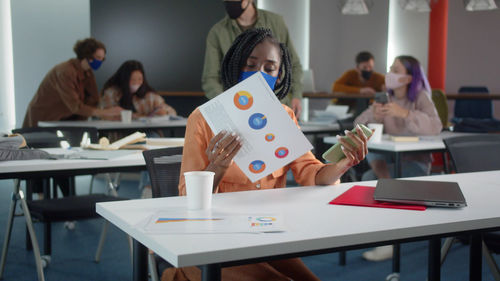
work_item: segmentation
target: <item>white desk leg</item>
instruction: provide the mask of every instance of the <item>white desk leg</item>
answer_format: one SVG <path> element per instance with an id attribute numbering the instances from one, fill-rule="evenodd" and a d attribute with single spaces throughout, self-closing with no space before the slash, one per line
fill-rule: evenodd
<path id="1" fill-rule="evenodd" d="M 25 199 L 23 191 L 22 191 L 18 189 L 19 199 L 21 203 L 23 210 L 27 227 L 29 232 L 32 244 L 36 264 L 38 279 L 40 281 L 45 281 L 43 271 L 42 260 L 40 255 L 40 251 L 37 239 L 34 230 L 30 213 Z"/>
<path id="2" fill-rule="evenodd" d="M 114 180 L 111 179 L 111 175 L 108 173 L 106 173 L 106 181 L 109 189 L 109 193 L 113 196 L 118 197 L 118 194 L 116 188 L 117 187 L 119 183 L 119 179 L 120 175 L 119 173 L 116 175 Z"/>
<path id="3" fill-rule="evenodd" d="M 3 279 L 3 274 L 5 266 L 7 254 L 11 236 L 13 221 L 16 207 L 18 198 L 18 194 L 20 186 L 20 180 L 15 178 L 14 183 L 14 188 L 11 200 L 10 208 L 8 217 L 6 230 L 4 240 L 2 252 L 0 263 L 0 279 Z"/>

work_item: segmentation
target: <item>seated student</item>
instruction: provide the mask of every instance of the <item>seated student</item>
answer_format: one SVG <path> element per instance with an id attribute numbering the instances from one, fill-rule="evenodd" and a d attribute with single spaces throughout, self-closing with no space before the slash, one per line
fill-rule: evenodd
<path id="1" fill-rule="evenodd" d="M 186 194 L 183 172 L 205 170 L 215 172 L 213 192 L 217 193 L 250 190 L 281 188 L 285 187 L 287 171 L 292 170 L 296 181 L 302 185 L 326 185 L 338 183 L 340 178 L 348 169 L 362 160 L 367 152 L 367 139 L 361 130 L 357 129 L 358 137 L 350 132 L 346 133 L 355 141 L 356 146 L 351 145 L 345 141 L 341 140 L 346 157 L 337 163 L 322 164 L 310 151 L 282 168 L 262 179 L 253 183 L 249 180 L 232 160 L 242 146 L 239 136 L 229 133 L 221 132 L 214 135 L 198 108 L 189 117 L 187 124 L 179 187 L 180 196 Z M 225 89 L 230 88 L 254 72 L 259 71 L 266 77 L 269 84 L 280 100 L 286 97 L 290 88 L 291 76 L 291 67 L 289 54 L 287 48 L 276 40 L 269 29 L 261 28 L 246 30 L 236 38 L 223 60 L 221 71 L 222 83 Z M 300 259 L 294 258 L 248 265 L 231 267 L 222 269 L 222 280 L 319 280 L 305 265 Z M 167 269 L 162 276 L 162 280 L 200 280 L 200 270 L 194 267 L 176 269 Z M 297 120 L 292 110 L 288 106 L 282 105 L 292 119 L 297 125 Z"/>
<path id="2" fill-rule="evenodd" d="M 30 103 L 27 110 L 23 124 L 23 128 L 38 126 L 38 121 L 51 121 L 85 119 L 91 116 L 103 117 L 110 117 L 119 116 L 122 108 L 117 106 L 109 108 L 104 110 L 97 107 L 99 102 L 99 95 L 95 78 L 93 72 L 98 69 L 105 58 L 106 50 L 104 44 L 92 38 L 88 38 L 76 42 L 73 49 L 77 57 L 57 65 L 50 70 L 42 81 L 36 93 Z"/>
<path id="3" fill-rule="evenodd" d="M 73 49 L 77 57 L 56 65 L 47 73 L 30 103 L 26 112 L 22 128 L 37 127 L 39 121 L 52 121 L 86 119 L 91 116 L 104 117 L 110 117 L 119 116 L 122 108 L 117 106 L 109 108 L 104 110 L 97 107 L 99 100 L 96 81 L 93 72 L 98 69 L 105 58 L 106 50 L 104 44 L 92 38 L 77 41 Z M 54 180 L 66 197 L 69 193 L 69 178 L 65 177 L 58 177 Z M 39 193 L 39 198 L 43 197 L 41 191 L 41 185 L 39 181 L 33 180 L 28 183 L 33 185 L 33 192 Z"/>
<path id="4" fill-rule="evenodd" d="M 133 118 L 148 117 L 168 115 L 177 115 L 175 109 L 167 104 L 161 96 L 155 93 L 154 89 L 148 84 L 143 66 L 141 62 L 134 60 L 128 60 L 122 64 L 114 74 L 105 83 L 103 89 L 103 94 L 101 100 L 101 107 L 105 109 L 117 106 L 133 111 Z M 146 172 L 142 172 L 141 175 L 144 186 L 142 193 L 141 198 L 152 198 L 152 193 L 149 176 Z M 147 137 L 156 137 L 164 135 L 159 131 L 149 131 Z M 111 138 L 125 137 L 124 136 L 112 135 Z M 119 118 L 110 118 L 112 119 L 120 119 Z"/>
<path id="5" fill-rule="evenodd" d="M 374 57 L 370 52 L 362 51 L 356 57 L 356 68 L 346 72 L 338 79 L 334 83 L 332 87 L 332 92 L 352 93 L 371 94 L 385 90 L 384 87 L 384 75 L 374 71 Z"/>
<path id="6" fill-rule="evenodd" d="M 430 90 L 429 85 L 418 60 L 410 56 L 399 56 L 394 61 L 389 72 L 385 77 L 385 84 L 388 89 L 390 101 L 386 105 L 375 102 L 359 116 L 355 119 L 354 124 L 380 123 L 384 125 L 384 133 L 395 135 L 438 135 L 442 128 L 442 124 L 430 96 Z M 371 169 L 363 175 L 362 180 L 372 180 L 380 178 L 394 178 L 393 170 L 394 160 L 384 155 L 370 152 L 366 157 Z M 402 157 L 402 177 L 410 177 L 428 175 L 430 171 L 431 153 L 410 154 Z M 375 261 L 387 259 L 392 257 L 392 246 L 382 246 L 363 254 L 364 258 Z"/>
<path id="7" fill-rule="evenodd" d="M 130 60 L 123 63 L 115 73 L 105 82 L 103 89 L 103 94 L 101 100 L 101 107 L 105 109 L 119 106 L 125 109 L 132 110 L 134 118 L 167 115 L 176 115 L 176 111 L 172 107 L 165 103 L 164 99 L 156 93 L 148 83 L 145 74 L 143 66 L 139 61 Z"/>

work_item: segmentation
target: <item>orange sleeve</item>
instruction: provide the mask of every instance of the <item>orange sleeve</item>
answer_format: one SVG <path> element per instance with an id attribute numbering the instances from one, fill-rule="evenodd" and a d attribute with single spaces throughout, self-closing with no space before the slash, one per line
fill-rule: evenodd
<path id="1" fill-rule="evenodd" d="M 200 171 L 205 170 L 209 163 L 209 161 L 205 151 L 211 138 L 214 136 L 213 133 L 203 117 L 199 109 L 195 109 L 188 118 L 186 127 L 185 140 L 182 159 L 178 190 L 179 188 L 179 195 L 185 195 L 185 182 L 183 173 L 189 171 Z"/>
<path id="2" fill-rule="evenodd" d="M 334 92 L 349 93 L 359 93 L 361 88 L 360 86 L 355 85 L 354 86 L 352 82 L 353 80 L 353 75 L 357 75 L 356 71 L 351 70 L 346 72 L 340 77 L 340 78 L 335 81 L 332 87 L 332 91 Z"/>

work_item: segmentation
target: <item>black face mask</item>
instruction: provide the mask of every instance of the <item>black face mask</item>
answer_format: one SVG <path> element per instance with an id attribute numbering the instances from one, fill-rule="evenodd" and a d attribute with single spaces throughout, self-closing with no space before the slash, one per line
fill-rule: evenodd
<path id="1" fill-rule="evenodd" d="M 241 0 L 239 1 L 224 1 L 225 8 L 228 15 L 230 19 L 236 19 L 241 16 L 245 9 L 244 10 L 241 6 L 242 2 Z"/>
<path id="2" fill-rule="evenodd" d="M 361 72 L 361 76 L 364 78 L 362 79 L 369 80 L 372 74 L 372 71 L 370 71 L 362 70 Z"/>

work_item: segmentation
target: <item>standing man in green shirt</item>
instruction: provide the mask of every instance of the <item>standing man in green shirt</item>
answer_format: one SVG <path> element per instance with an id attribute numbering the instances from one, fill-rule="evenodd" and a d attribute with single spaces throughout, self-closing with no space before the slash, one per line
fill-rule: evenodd
<path id="1" fill-rule="evenodd" d="M 207 39 L 204 65 L 202 77 L 202 88 L 208 98 L 213 98 L 223 92 L 223 87 L 221 82 L 220 73 L 221 64 L 224 56 L 237 36 L 244 31 L 248 29 L 260 27 L 270 28 L 276 38 L 282 43 L 286 45 L 290 52 L 292 61 L 292 83 L 289 98 L 284 100 L 294 110 L 296 117 L 300 116 L 301 109 L 302 87 L 302 67 L 298 56 L 294 48 L 286 26 L 282 17 L 279 15 L 268 11 L 257 9 L 253 0 L 223 0 L 228 15 L 212 27 L 208 34 Z"/>

